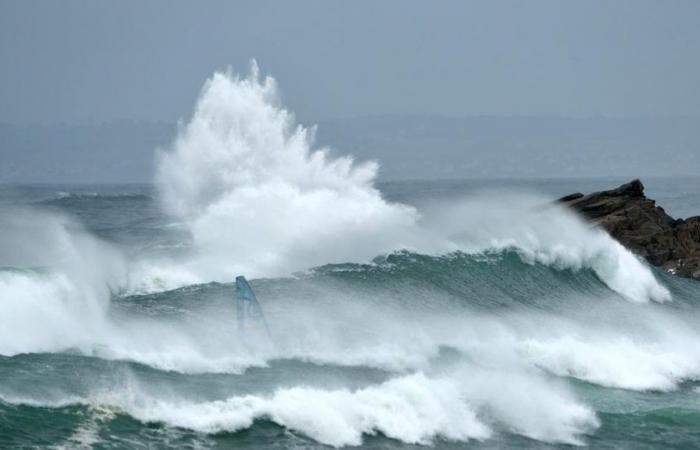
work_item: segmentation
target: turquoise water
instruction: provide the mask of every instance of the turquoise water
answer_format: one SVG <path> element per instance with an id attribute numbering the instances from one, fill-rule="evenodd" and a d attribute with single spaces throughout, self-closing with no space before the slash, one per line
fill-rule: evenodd
<path id="1" fill-rule="evenodd" d="M 442 252 L 395 249 L 365 261 L 333 261 L 280 276 L 253 277 L 252 283 L 271 327 L 270 341 L 248 348 L 237 340 L 232 282 L 202 279 L 170 285 L 164 271 L 149 276 L 148 287 L 135 281 L 144 261 L 172 261 L 169 271 L 196 252 L 189 229 L 163 213 L 150 186 L 5 186 L 1 189 L 0 306 L 0 448 L 321 448 L 329 445 L 380 448 L 561 448 L 576 444 L 599 448 L 697 448 L 700 444 L 700 284 L 648 268 L 653 284 L 636 266 L 610 273 L 618 255 L 605 247 L 589 254 L 583 250 L 600 244 L 595 235 L 579 234 L 584 244 L 538 236 L 536 251 L 516 241 Z M 430 222 L 431 204 L 468 202 L 488 190 L 490 203 L 480 202 L 475 214 L 489 216 L 488 208 L 506 193 L 538 192 L 542 199 L 615 186 L 620 180 L 491 181 L 390 182 L 378 186 L 387 200 L 415 205 Z M 687 216 L 700 211 L 700 180 L 647 180 L 647 191 L 674 216 Z M 630 287 L 650 285 L 669 291 L 670 302 L 646 291 L 639 297 Z M 451 223 L 452 234 L 474 232 Z M 473 228 L 473 219 L 464 219 L 463 227 Z"/>

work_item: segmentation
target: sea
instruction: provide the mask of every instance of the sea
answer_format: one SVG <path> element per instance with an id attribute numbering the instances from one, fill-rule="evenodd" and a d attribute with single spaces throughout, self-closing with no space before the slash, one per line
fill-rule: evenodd
<path id="1" fill-rule="evenodd" d="M 312 131 L 295 124 L 293 116 L 280 105 L 274 80 L 220 73 L 206 83 L 194 112 L 171 142 L 155 153 L 158 169 L 151 184 L 7 184 L 0 186 L 0 448 L 191 449 L 263 448 L 482 449 L 523 448 L 669 449 L 700 448 L 700 283 L 654 269 L 604 233 L 552 202 L 565 194 L 614 188 L 628 177 L 580 179 L 377 181 L 378 167 L 313 147 Z M 647 194 L 675 218 L 700 214 L 700 177 L 652 177 L 644 179 Z M 246 275 L 264 312 L 269 331 L 243 337 L 237 323 L 233 279 Z"/>

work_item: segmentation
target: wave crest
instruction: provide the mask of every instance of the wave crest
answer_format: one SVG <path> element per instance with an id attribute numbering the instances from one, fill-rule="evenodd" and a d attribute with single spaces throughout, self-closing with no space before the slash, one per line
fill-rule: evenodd
<path id="1" fill-rule="evenodd" d="M 196 253 L 187 266 L 194 279 L 225 281 L 237 272 L 253 276 L 280 276 L 322 264 L 367 261 L 379 254 L 405 249 L 430 254 L 442 254 L 454 251 L 479 252 L 494 248 L 517 247 L 524 259 L 569 268 L 591 267 L 609 287 L 634 302 L 669 300 L 669 291 L 659 284 L 648 267 L 604 233 L 590 229 L 574 216 L 557 207 L 542 207 L 549 200 L 527 195 L 481 195 L 420 211 L 405 204 L 387 202 L 373 185 L 377 169 L 376 163 L 354 164 L 350 157 L 331 157 L 328 149 L 313 149 L 313 131 L 295 123 L 292 115 L 280 105 L 276 82 L 271 77 L 261 78 L 255 62 L 247 78 L 217 72 L 203 87 L 192 118 L 182 127 L 171 149 L 159 155 L 157 180 L 166 209 L 186 223 L 193 237 Z"/>
<path id="2" fill-rule="evenodd" d="M 387 203 L 372 185 L 377 169 L 375 162 L 355 165 L 350 157 L 331 157 L 327 149 L 312 149 L 313 131 L 294 124 L 293 116 L 279 105 L 276 83 L 269 77 L 261 79 L 255 63 L 248 78 L 240 78 L 229 73 L 216 73 L 205 85 L 191 119 L 180 131 L 171 151 L 159 156 L 158 183 L 167 209 L 188 223 L 201 258 L 194 263 L 196 270 L 216 279 L 229 279 L 233 273 L 244 271 L 249 274 L 279 275 L 325 263 L 366 260 L 380 253 L 406 246 L 418 216 L 414 208 L 404 205 Z"/>

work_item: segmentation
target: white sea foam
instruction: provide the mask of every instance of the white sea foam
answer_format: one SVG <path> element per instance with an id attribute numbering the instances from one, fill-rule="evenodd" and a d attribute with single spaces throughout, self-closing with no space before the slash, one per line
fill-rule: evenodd
<path id="1" fill-rule="evenodd" d="M 255 352 L 240 343 L 228 312 L 203 311 L 175 320 L 152 318 L 132 318 L 110 326 L 94 353 L 104 358 L 136 361 L 161 369 L 189 373 L 242 373 L 252 367 L 263 367 L 278 359 L 292 359 L 324 366 L 370 367 L 391 372 L 430 371 L 442 360 L 442 350 L 451 348 L 480 365 L 518 374 L 540 368 L 554 375 L 576 378 L 601 385 L 636 390 L 671 390 L 684 380 L 700 378 L 700 366 L 694 357 L 700 349 L 700 335 L 693 324 L 650 305 L 644 308 L 617 301 L 618 308 L 583 297 L 565 305 L 565 314 L 529 312 L 517 307 L 494 314 L 468 309 L 444 311 L 412 305 L 412 300 L 384 298 L 376 303 L 362 297 L 337 297 L 328 302 L 280 299 L 266 304 L 272 336 L 271 346 L 257 346 Z M 624 320 L 614 320 L 624 314 Z"/>
<path id="2" fill-rule="evenodd" d="M 21 352 L 62 350 L 71 347 L 83 347 L 91 343 L 103 328 L 111 290 L 124 284 L 126 269 L 125 261 L 118 250 L 92 236 L 70 219 L 53 214 L 21 209 L 5 209 L 0 217 L 0 267 L 5 266 L 0 272 L 0 354 L 13 354 Z"/>
<path id="3" fill-rule="evenodd" d="M 459 441 L 488 438 L 491 433 L 489 427 L 480 421 L 452 382 L 445 380 L 431 380 L 419 374 L 391 380 L 378 386 L 371 386 L 357 391 L 341 390 L 325 390 L 306 387 L 281 388 L 270 396 L 246 395 L 219 401 L 192 404 L 167 401 L 146 402 L 140 405 L 128 405 L 129 412 L 144 421 L 157 421 L 205 432 L 234 431 L 250 427 L 254 420 L 266 418 L 293 430 L 299 431 L 322 443 L 334 446 L 357 445 L 362 444 L 362 435 L 380 433 L 403 442 L 426 444 L 437 438 Z"/>
<path id="4" fill-rule="evenodd" d="M 198 253 L 190 268 L 208 279 L 229 280 L 234 273 L 244 272 L 250 275 L 279 275 L 325 263 L 367 260 L 379 254 L 399 248 L 411 248 L 415 240 L 417 213 L 413 207 L 385 202 L 372 184 L 377 170 L 375 163 L 355 165 L 350 157 L 331 157 L 327 149 L 312 149 L 313 132 L 294 123 L 293 116 L 279 105 L 276 83 L 271 77 L 261 79 L 254 64 L 249 78 L 239 78 L 228 73 L 217 73 L 205 84 L 191 120 L 181 128 L 171 151 L 161 153 L 157 178 L 167 210 L 188 222 Z"/>
<path id="5" fill-rule="evenodd" d="M 378 167 L 373 163 L 355 165 L 350 157 L 332 157 L 327 149 L 313 149 L 313 131 L 294 124 L 293 116 L 280 105 L 276 82 L 270 77 L 261 79 L 255 63 L 247 79 L 227 73 L 216 73 L 205 85 L 190 121 L 183 125 L 170 151 L 160 152 L 157 177 L 166 209 L 189 225 L 197 252 L 190 262 L 172 270 L 154 267 L 145 270 L 145 279 L 155 279 L 166 286 L 187 280 L 230 280 L 233 273 L 270 276 L 283 275 L 318 265 L 336 262 L 367 261 L 379 254 L 402 249 L 437 254 L 459 249 L 476 251 L 513 246 L 519 249 L 525 260 L 569 268 L 591 267 L 609 287 L 634 302 L 667 301 L 671 296 L 644 264 L 602 232 L 589 229 L 577 219 L 556 207 L 543 208 L 547 199 L 521 195 L 480 196 L 432 209 L 423 219 L 413 207 L 385 201 L 373 185 Z"/>
<path id="6" fill-rule="evenodd" d="M 534 340 L 524 342 L 524 351 L 536 364 L 558 375 L 569 376 L 601 385 L 636 390 L 671 390 L 677 388 L 678 383 L 687 378 L 694 378 L 700 375 L 700 366 L 689 354 L 655 342 L 636 342 L 624 336 L 609 337 L 607 342 L 602 342 L 579 340 L 569 336 L 544 342 Z"/>
<path id="7" fill-rule="evenodd" d="M 144 422 L 157 422 L 206 433 L 233 432 L 249 428 L 258 420 L 269 420 L 325 444 L 337 447 L 361 445 L 365 436 L 379 433 L 402 442 L 414 444 L 431 444 L 437 440 L 462 441 L 489 439 L 495 430 L 518 434 L 545 442 L 579 445 L 583 443 L 583 435 L 596 429 L 599 423 L 592 410 L 579 402 L 564 386 L 554 385 L 536 374 L 498 374 L 470 366 L 451 373 L 433 377 L 419 372 L 394 378 L 355 390 L 343 389 L 323 389 L 302 385 L 280 388 L 269 394 L 245 394 L 214 401 L 198 401 L 172 393 L 157 395 L 137 383 L 117 384 L 107 391 L 99 391 L 72 402 L 89 405 L 93 409 L 125 412 Z M 0 392 L 0 399 L 9 400 Z M 57 408 L 64 405 L 46 405 Z"/>
<path id="8" fill-rule="evenodd" d="M 584 223 L 571 212 L 552 204 L 545 198 L 530 194 L 506 192 L 482 192 L 460 201 L 452 201 L 448 204 L 435 204 L 425 212 L 424 226 L 443 236 L 447 236 L 459 248 L 466 251 L 477 252 L 492 249 L 515 248 L 525 262 L 546 264 L 561 269 L 592 269 L 607 286 L 632 302 L 643 303 L 650 301 L 664 302 L 671 299 L 670 293 L 655 277 L 649 267 L 607 234 Z"/>
<path id="9" fill-rule="evenodd" d="M 101 442 L 100 431 L 104 424 L 114 418 L 116 411 L 112 408 L 98 407 L 91 407 L 86 418 L 71 435 L 67 438 L 63 444 L 56 446 L 57 450 L 62 450 L 91 449 Z"/>
<path id="10" fill-rule="evenodd" d="M 604 325 L 591 321 L 569 319 L 549 327 L 548 332 L 523 336 L 519 343 L 519 353 L 527 361 L 560 376 L 568 376 L 604 386 L 636 390 L 675 390 L 681 382 L 700 378 L 700 363 L 695 356 L 700 352 L 700 336 L 695 318 L 686 320 L 655 308 L 647 311 L 625 310 L 599 311 L 611 316 L 609 324 Z M 615 321 L 614 316 L 622 314 L 626 316 Z"/>
<path id="11" fill-rule="evenodd" d="M 0 355 L 74 349 L 103 358 L 134 361 L 165 370 L 187 373 L 238 373 L 285 358 L 327 365 L 374 367 L 394 373 L 394 379 L 357 390 L 297 386 L 281 388 L 269 394 L 243 394 L 214 401 L 156 397 L 144 386 L 136 393 L 115 388 L 78 401 L 117 406 L 137 418 L 207 432 L 248 428 L 255 420 L 268 419 L 332 446 L 359 445 L 364 434 L 381 433 L 404 442 L 425 444 L 437 440 L 487 439 L 494 430 L 504 430 L 548 442 L 581 444 L 585 433 L 598 425 L 594 413 L 553 377 L 568 376 L 598 384 L 629 389 L 674 389 L 682 380 L 700 377 L 700 365 L 693 362 L 700 347 L 700 337 L 692 327 L 656 309 L 639 311 L 671 297 L 645 264 L 601 231 L 589 228 L 574 216 L 536 196 L 485 193 L 420 210 L 384 200 L 373 185 L 377 167 L 374 163 L 355 165 L 350 158 L 331 156 L 328 150 L 313 148 L 312 131 L 295 125 L 292 115 L 280 106 L 274 80 L 260 77 L 255 66 L 247 79 L 217 72 L 205 85 L 191 120 L 182 127 L 171 149 L 160 154 L 158 180 L 165 206 L 192 234 L 194 248 L 190 257 L 180 261 L 127 261 L 116 248 L 89 235 L 75 221 L 47 212 L 2 210 L 0 242 L 0 265 L 33 270 L 0 270 Z M 514 247 L 524 261 L 566 269 L 591 268 L 606 285 L 633 303 L 623 312 L 636 320 L 614 327 L 573 316 L 562 320 L 554 313 L 525 317 L 520 311 L 491 315 L 466 309 L 460 311 L 416 310 L 390 303 L 397 299 L 342 298 L 330 291 L 325 303 L 266 304 L 275 345 L 253 353 L 238 342 L 229 312 L 217 309 L 186 310 L 174 318 L 107 314 L 110 293 L 123 288 L 144 292 L 214 280 L 228 281 L 236 274 L 275 276 L 331 262 L 366 261 L 379 254 L 405 248 L 436 255 L 456 250 L 474 253 Z M 468 369 L 436 374 L 442 349 L 450 347 L 475 364 Z M 611 294 L 610 304 L 625 303 Z"/>

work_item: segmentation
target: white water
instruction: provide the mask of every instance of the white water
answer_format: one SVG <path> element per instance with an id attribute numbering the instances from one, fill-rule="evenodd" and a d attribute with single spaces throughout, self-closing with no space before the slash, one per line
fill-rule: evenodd
<path id="1" fill-rule="evenodd" d="M 514 433 L 545 442 L 581 445 L 583 435 L 596 429 L 600 425 L 593 411 L 581 402 L 562 384 L 534 373 L 511 373 L 488 370 L 473 366 L 462 366 L 438 375 L 429 375 L 421 372 L 393 377 L 383 382 L 354 390 L 318 388 L 307 385 L 279 388 L 269 393 L 234 395 L 220 400 L 198 401 L 178 394 L 177 390 L 159 391 L 128 375 L 113 380 L 109 389 L 97 388 L 84 395 L 66 395 L 63 400 L 40 399 L 7 395 L 0 386 L 0 399 L 9 403 L 58 408 L 74 404 L 83 404 L 99 411 L 124 412 L 144 422 L 157 422 L 206 433 L 233 432 L 251 427 L 256 420 L 269 420 L 327 445 L 336 446 L 360 445 L 365 435 L 380 433 L 404 443 L 429 444 L 438 439 L 461 441 L 489 439 L 496 430 Z"/>
<path id="2" fill-rule="evenodd" d="M 330 157 L 327 149 L 312 149 L 313 132 L 294 123 L 293 116 L 279 105 L 276 84 L 272 78 L 261 79 L 254 64 L 250 77 L 241 79 L 228 73 L 217 73 L 205 84 L 191 120 L 182 127 L 171 151 L 161 153 L 157 178 L 167 210 L 183 219 L 189 226 L 199 254 L 191 264 L 193 270 L 204 279 L 230 280 L 234 273 L 246 272 L 250 277 L 283 275 L 326 263 L 365 260 L 394 249 L 413 248 L 417 239 L 415 224 L 419 214 L 410 206 L 387 203 L 373 186 L 377 166 L 373 162 L 354 166 L 351 157 Z"/>
<path id="3" fill-rule="evenodd" d="M 511 247 L 517 249 L 523 260 L 529 263 L 540 263 L 562 269 L 592 268 L 604 283 L 630 301 L 640 303 L 651 301 L 663 302 L 671 299 L 669 291 L 657 281 L 647 266 L 606 233 L 582 222 L 578 217 L 558 206 L 551 204 L 551 200 L 529 194 L 505 192 L 483 192 L 458 202 L 431 205 L 425 216 L 424 226 L 449 239 L 463 251 L 478 252 L 490 249 L 503 249 Z"/>
<path id="4" fill-rule="evenodd" d="M 483 440 L 491 436 L 493 427 L 543 441 L 580 444 L 580 434 L 597 428 L 598 422 L 591 409 L 578 403 L 566 389 L 548 384 L 535 377 L 499 375 L 472 369 L 446 377 L 428 377 L 421 373 L 391 379 L 381 384 L 353 391 L 343 389 L 329 390 L 301 387 L 279 389 L 269 396 L 245 395 L 212 402 L 192 403 L 163 400 L 134 401 L 126 406 L 132 414 L 144 421 L 161 421 L 178 426 L 205 432 L 235 431 L 249 427 L 255 419 L 265 418 L 296 431 L 300 431 L 319 442 L 334 446 L 357 445 L 362 443 L 363 434 L 382 433 L 386 436 L 406 443 L 427 444 L 438 438 L 456 441 Z"/>
<path id="5" fill-rule="evenodd" d="M 374 186 L 376 164 L 354 165 L 350 158 L 330 156 L 329 150 L 313 149 L 312 132 L 295 124 L 292 115 L 280 106 L 274 79 L 259 77 L 256 67 L 246 79 L 218 72 L 205 85 L 191 120 L 184 125 L 170 150 L 160 153 L 158 179 L 166 209 L 189 227 L 195 250 L 186 261 L 126 261 L 119 250 L 89 235 L 74 221 L 48 213 L 3 211 L 0 239 L 0 266 L 42 269 L 33 271 L 0 270 L 0 355 L 73 349 L 104 358 L 137 361 L 159 369 L 188 373 L 239 373 L 282 357 L 326 365 L 376 367 L 397 373 L 390 381 L 357 390 L 297 386 L 281 388 L 268 395 L 240 395 L 215 401 L 152 397 L 146 388 L 133 395 L 118 390 L 79 400 L 114 405 L 136 417 L 208 432 L 241 429 L 264 417 L 331 445 L 357 445 L 365 434 L 379 432 L 408 443 L 428 443 L 437 438 L 459 440 L 484 439 L 501 429 L 549 442 L 580 443 L 585 432 L 596 427 L 597 419 L 590 409 L 550 375 L 570 376 L 597 384 L 628 389 L 675 389 L 681 381 L 700 376 L 700 364 L 695 363 L 700 337 L 692 326 L 648 303 L 669 301 L 670 293 L 639 260 L 607 236 L 534 195 L 486 194 L 421 210 L 384 200 Z M 575 270 L 591 268 L 608 287 L 632 303 L 623 313 L 636 318 L 635 326 L 614 327 L 582 318 L 565 320 L 545 314 L 530 317 L 480 316 L 474 311 L 403 313 L 381 307 L 365 298 L 330 299 L 327 309 L 316 304 L 267 305 L 277 346 L 254 355 L 238 344 L 230 317 L 214 308 L 175 320 L 157 317 L 108 317 L 109 293 L 123 288 L 176 286 L 216 280 L 229 281 L 241 271 L 251 276 L 277 276 L 331 262 L 364 261 L 399 248 L 439 255 L 454 250 L 473 252 L 514 246 L 524 261 Z M 439 375 L 430 372 L 444 346 L 464 352 L 481 366 Z M 621 300 L 610 294 L 611 305 Z"/>
<path id="6" fill-rule="evenodd" d="M 331 157 L 327 149 L 313 149 L 313 132 L 294 122 L 293 116 L 280 105 L 276 82 L 270 76 L 261 80 L 257 66 L 253 64 L 250 75 L 245 79 L 228 73 L 217 73 L 205 84 L 192 117 L 181 129 L 171 149 L 160 154 L 157 179 L 166 208 L 185 222 L 191 231 L 197 253 L 183 271 L 182 265 L 173 271 L 172 283 L 195 280 L 230 280 L 235 273 L 245 273 L 251 276 L 280 276 L 322 264 L 369 260 L 375 256 L 395 250 L 406 249 L 435 254 L 459 249 L 477 251 L 495 247 L 515 246 L 521 250 L 525 259 L 570 268 L 592 267 L 612 289 L 634 302 L 663 301 L 670 299 L 668 291 L 656 281 L 648 268 L 604 233 L 592 230 L 561 209 L 541 207 L 549 200 L 530 196 L 480 197 L 432 211 L 425 221 L 413 207 L 385 201 L 373 185 L 377 169 L 374 163 L 355 165 L 350 157 Z M 158 269 L 157 279 L 168 279 L 168 270 Z"/>
<path id="7" fill-rule="evenodd" d="M 3 209 L 0 221 L 0 269 L 4 266 L 12 269 L 0 270 L 0 354 L 61 350 L 71 347 L 83 347 L 91 344 L 104 327 L 111 291 L 126 284 L 126 262 L 119 251 L 110 245 L 93 237 L 73 220 L 51 213 L 22 209 Z"/>
<path id="8" fill-rule="evenodd" d="M 159 367 L 183 370 L 228 370 L 248 364 L 201 343 L 202 335 L 167 323 L 156 324 L 135 320 L 115 325 L 104 320 L 110 292 L 126 287 L 158 289 L 214 280 L 229 281 L 236 273 L 273 276 L 332 262 L 366 261 L 377 255 L 401 248 L 436 254 L 454 250 L 477 252 L 493 248 L 516 247 L 524 260 L 576 270 L 590 266 L 607 285 L 632 302 L 665 301 L 671 297 L 646 266 L 604 233 L 589 228 L 576 218 L 555 207 L 543 207 L 548 200 L 520 194 L 482 194 L 447 205 L 431 205 L 422 216 L 415 208 L 385 201 L 373 185 L 377 167 L 373 162 L 355 166 L 349 157 L 331 157 L 328 150 L 313 148 L 312 132 L 294 123 L 293 116 L 280 105 L 274 79 L 261 78 L 255 65 L 247 78 L 217 72 L 204 86 L 191 120 L 183 125 L 170 151 L 160 152 L 158 178 L 165 206 L 190 228 L 196 252 L 186 261 L 125 261 L 117 249 L 88 235 L 75 221 L 44 212 L 4 212 L 0 245 L 3 267 L 45 267 L 45 274 L 2 272 L 0 278 L 3 288 L 0 300 L 2 331 L 6 333 L 0 348 L 4 354 L 74 347 L 99 346 L 103 355 L 149 362 Z M 379 346 L 366 351 L 377 358 Z"/>

